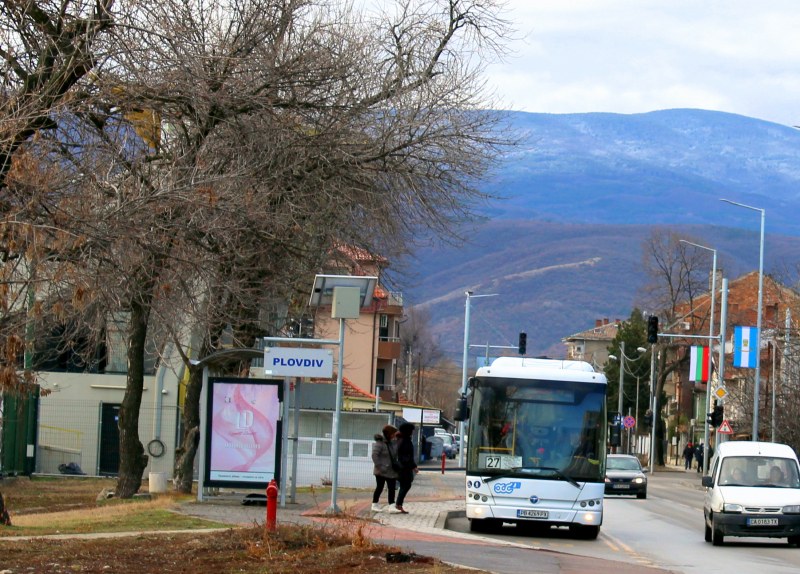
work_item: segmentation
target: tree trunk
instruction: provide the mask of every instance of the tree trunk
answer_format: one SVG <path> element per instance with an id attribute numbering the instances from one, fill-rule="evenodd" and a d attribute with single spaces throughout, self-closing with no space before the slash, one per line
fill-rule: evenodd
<path id="1" fill-rule="evenodd" d="M 2 492 L 0 492 L 0 526 L 12 526 L 10 516 L 7 510 Z"/>
<path id="2" fill-rule="evenodd" d="M 189 381 L 187 386 L 182 417 L 183 427 L 181 445 L 176 451 L 176 457 L 174 467 L 175 490 L 182 493 L 191 493 L 193 477 L 194 462 L 200 438 L 200 395 L 202 388 L 202 368 L 189 366 Z"/>
<path id="3" fill-rule="evenodd" d="M 664 466 L 665 462 L 663 445 L 664 444 L 666 425 L 659 419 L 654 423 L 657 424 L 656 430 L 655 453 L 656 453 L 655 464 L 659 466 Z"/>
<path id="4" fill-rule="evenodd" d="M 149 461 L 139 437 L 139 416 L 143 390 L 145 345 L 149 312 L 140 302 L 134 302 L 131 306 L 127 359 L 128 372 L 126 389 L 119 413 L 120 455 L 120 463 L 116 494 L 120 498 L 131 498 L 140 488 L 144 471 Z"/>

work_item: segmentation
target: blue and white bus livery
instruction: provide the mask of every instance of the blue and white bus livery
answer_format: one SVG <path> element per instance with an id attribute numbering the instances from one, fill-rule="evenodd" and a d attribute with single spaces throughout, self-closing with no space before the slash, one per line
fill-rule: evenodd
<path id="1" fill-rule="evenodd" d="M 593 539 L 597 537 L 602 523 L 606 448 L 606 379 L 586 362 L 508 357 L 497 358 L 490 366 L 480 368 L 470 382 L 469 440 L 466 453 L 466 513 L 473 531 L 486 530 L 505 522 L 530 525 L 540 528 L 567 526 L 579 537 Z"/>

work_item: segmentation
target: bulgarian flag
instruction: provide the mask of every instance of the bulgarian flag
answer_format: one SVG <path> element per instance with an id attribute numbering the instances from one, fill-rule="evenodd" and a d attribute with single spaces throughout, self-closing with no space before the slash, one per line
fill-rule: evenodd
<path id="1" fill-rule="evenodd" d="M 690 361 L 689 380 L 697 382 L 704 382 L 708 381 L 710 358 L 710 351 L 709 347 L 696 346 L 692 346 L 691 349 Z"/>

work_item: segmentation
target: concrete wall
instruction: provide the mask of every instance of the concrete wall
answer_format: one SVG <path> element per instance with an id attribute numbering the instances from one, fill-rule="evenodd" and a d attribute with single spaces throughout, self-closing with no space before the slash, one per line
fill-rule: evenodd
<path id="1" fill-rule="evenodd" d="M 40 399 L 39 412 L 38 448 L 36 466 L 36 473 L 59 473 L 58 467 L 60 463 L 76 462 L 86 474 L 95 474 L 99 472 L 101 424 L 101 410 L 103 404 L 119 404 L 123 400 L 127 377 L 123 374 L 96 374 L 43 372 L 38 374 L 43 387 L 51 390 L 50 394 Z M 139 436 L 146 449 L 151 441 L 158 439 L 165 445 L 163 455 L 156 457 L 151 455 L 146 472 L 166 472 L 171 476 L 174 460 L 179 412 L 177 407 L 178 389 L 178 379 L 171 371 L 163 370 L 158 375 L 145 378 L 139 425 Z"/>

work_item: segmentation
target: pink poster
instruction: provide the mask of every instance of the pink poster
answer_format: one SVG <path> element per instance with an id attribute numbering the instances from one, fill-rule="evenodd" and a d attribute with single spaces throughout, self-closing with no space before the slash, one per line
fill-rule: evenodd
<path id="1" fill-rule="evenodd" d="M 215 381 L 212 386 L 210 447 L 209 452 L 209 477 L 210 481 L 268 483 L 276 474 L 278 447 L 278 435 L 277 430 L 280 408 L 278 385 L 248 382 Z"/>

